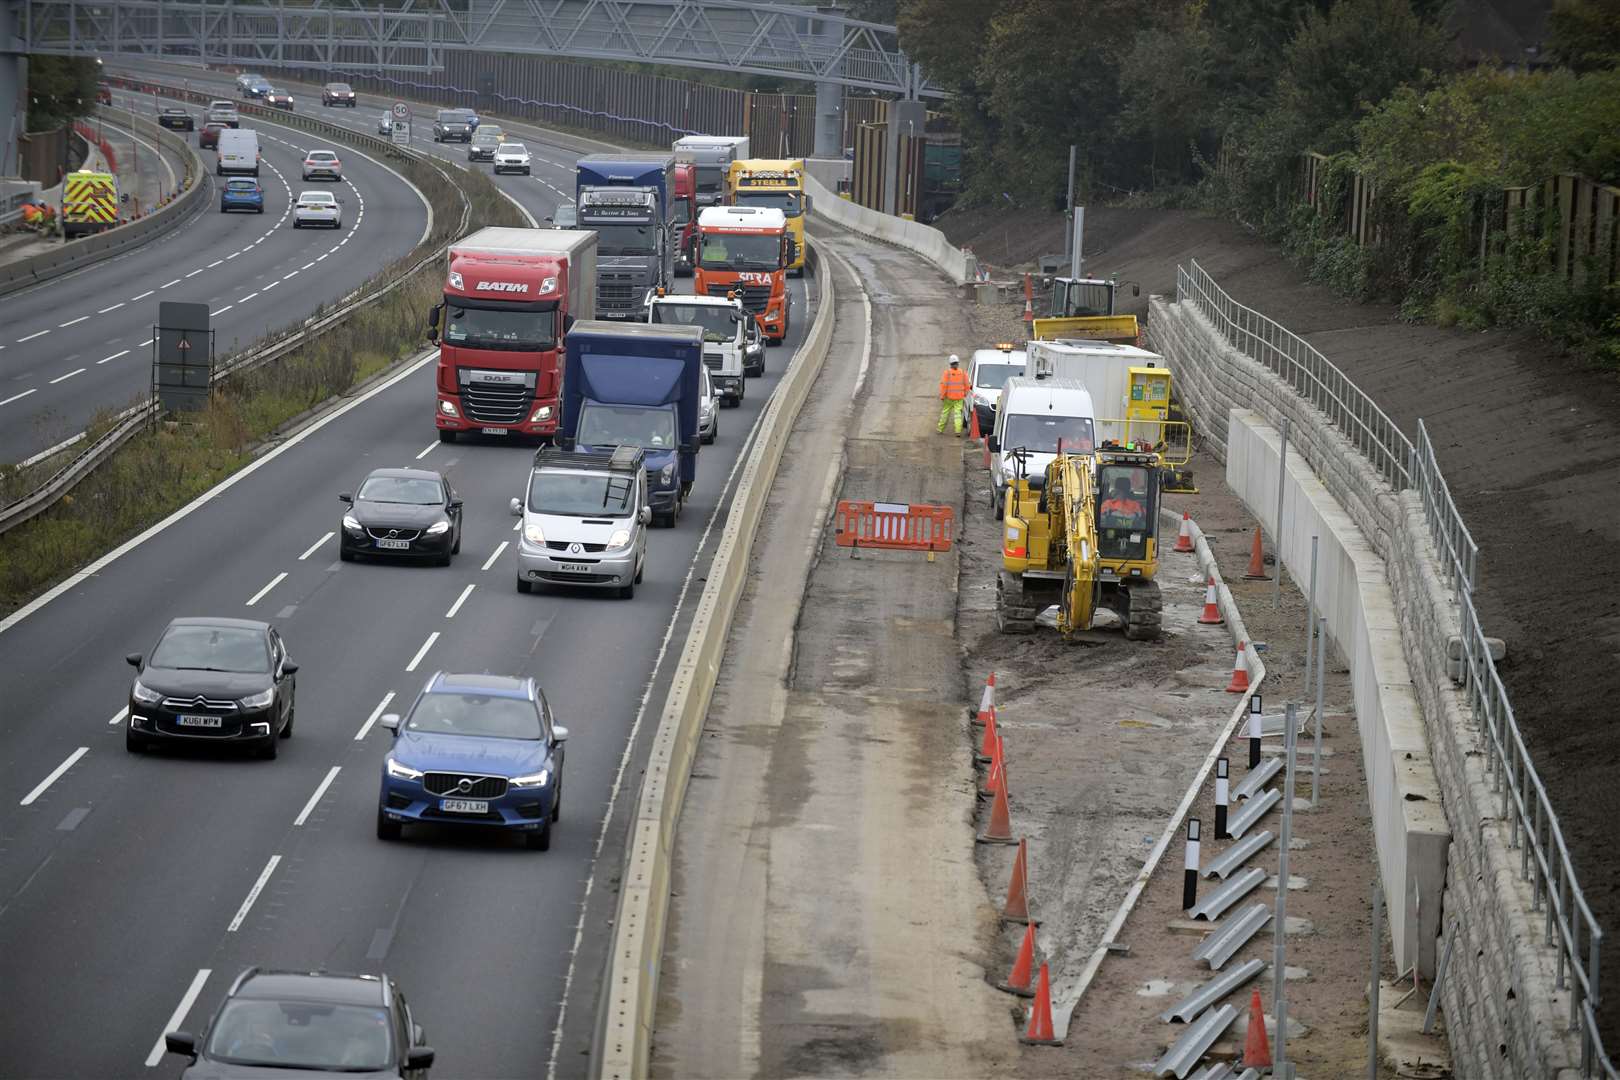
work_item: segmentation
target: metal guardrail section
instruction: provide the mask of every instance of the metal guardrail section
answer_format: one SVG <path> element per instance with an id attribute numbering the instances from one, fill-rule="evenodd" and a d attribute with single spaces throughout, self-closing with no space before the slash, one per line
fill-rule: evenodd
<path id="1" fill-rule="evenodd" d="M 22 0 L 19 21 L 25 52 L 188 58 L 214 63 L 331 69 L 357 66 L 382 71 L 441 71 L 446 50 L 485 51 L 676 65 L 831 83 L 918 98 L 947 96 L 899 49 L 897 28 L 811 7 L 749 0 L 547 0 L 433 0 L 400 9 L 343 4 L 308 6 L 200 2 L 196 0 L 112 0 L 92 5 L 66 0 Z"/>
<path id="2" fill-rule="evenodd" d="M 1442 474 L 1425 425 L 1420 419 L 1415 447 L 1371 399 L 1309 343 L 1263 315 L 1231 299 L 1194 260 L 1177 271 L 1177 302 L 1191 301 L 1232 346 L 1273 371 L 1336 425 L 1396 492 L 1411 487 L 1419 496 L 1426 522 L 1458 606 L 1465 690 L 1475 719 L 1484 735 L 1486 762 L 1508 829 L 1510 850 L 1520 851 L 1520 877 L 1532 885 L 1533 911 L 1544 912 L 1543 945 L 1557 949 L 1555 988 L 1570 991 L 1569 1030 L 1580 1035 L 1582 1076 L 1620 1077 L 1603 1046 L 1593 1008 L 1601 1000 L 1600 959 L 1603 934 L 1578 884 L 1569 851 L 1543 783 L 1532 763 L 1472 599 L 1478 567 L 1478 548 L 1459 513 Z"/>

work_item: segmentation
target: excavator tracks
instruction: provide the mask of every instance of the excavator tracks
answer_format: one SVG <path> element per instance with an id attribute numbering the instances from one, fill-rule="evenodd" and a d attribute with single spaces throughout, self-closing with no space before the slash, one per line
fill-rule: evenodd
<path id="1" fill-rule="evenodd" d="M 1162 601 L 1160 589 L 1155 581 L 1124 581 L 1119 592 L 1122 610 L 1117 609 L 1124 625 L 1124 636 L 1129 640 L 1155 640 L 1160 636 L 1162 625 Z"/>
<path id="2" fill-rule="evenodd" d="M 1028 594 L 1024 586 L 1024 579 L 1007 571 L 1000 571 L 997 578 L 997 630 L 1006 634 L 1028 634 L 1034 632 L 1035 618 L 1044 605 Z"/>

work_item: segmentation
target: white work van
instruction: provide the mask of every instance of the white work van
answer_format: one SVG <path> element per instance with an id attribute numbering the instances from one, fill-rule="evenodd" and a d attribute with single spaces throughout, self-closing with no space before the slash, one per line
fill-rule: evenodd
<path id="1" fill-rule="evenodd" d="M 970 357 L 968 371 L 971 390 L 971 404 L 976 413 L 981 434 L 993 431 L 996 410 L 1004 383 L 1010 378 L 1025 373 L 1027 355 L 1025 350 L 1016 348 L 1009 342 L 991 348 L 975 350 Z"/>
<path id="2" fill-rule="evenodd" d="M 1077 381 L 1087 388 L 1096 409 L 1097 440 L 1125 439 L 1124 424 L 1107 422 L 1123 420 L 1129 404 L 1130 380 L 1129 370 L 1133 367 L 1167 367 L 1161 355 L 1133 346 L 1077 339 L 1052 341 L 1033 341 L 1028 344 L 1027 375 L 1042 380 L 1057 378 Z"/>
<path id="3" fill-rule="evenodd" d="M 1003 518 L 1006 489 L 1014 474 L 1016 454 L 1022 453 L 1026 475 L 1043 475 L 1061 445 L 1067 451 L 1090 454 L 1096 447 L 1096 421 L 1092 398 L 1085 385 L 1076 380 L 1060 378 L 1035 379 L 1026 375 L 1008 378 L 1002 390 L 994 429 L 989 439 L 993 485 L 992 508 L 996 519 Z"/>
<path id="4" fill-rule="evenodd" d="M 257 131 L 246 129 L 226 129 L 219 131 L 217 149 L 218 155 L 216 169 L 217 175 L 246 174 L 257 177 L 260 173 L 260 155 Z"/>

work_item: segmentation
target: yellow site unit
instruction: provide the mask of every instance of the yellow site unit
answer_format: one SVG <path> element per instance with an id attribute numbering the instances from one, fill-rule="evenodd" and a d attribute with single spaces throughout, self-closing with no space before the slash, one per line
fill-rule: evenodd
<path id="1" fill-rule="evenodd" d="M 1169 419 L 1170 388 L 1171 376 L 1165 368 L 1132 366 L 1128 371 L 1128 394 L 1125 417 L 1129 420 L 1143 420 L 1162 421 Z"/>
<path id="2" fill-rule="evenodd" d="M 61 217 L 64 237 L 69 239 L 106 230 L 118 224 L 119 195 L 117 178 L 112 173 L 80 171 L 65 175 L 63 185 Z"/>

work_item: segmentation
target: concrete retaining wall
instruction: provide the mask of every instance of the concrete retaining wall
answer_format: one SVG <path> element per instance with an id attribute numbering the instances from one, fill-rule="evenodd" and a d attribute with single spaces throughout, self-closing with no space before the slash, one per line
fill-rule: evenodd
<path id="1" fill-rule="evenodd" d="M 812 212 L 852 232 L 913 251 L 937 267 L 958 285 L 977 279 L 977 263 L 973 256 L 951 245 L 938 229 L 864 207 L 840 197 L 811 174 L 805 177 L 805 190 L 812 198 Z"/>
<path id="2" fill-rule="evenodd" d="M 1579 1063 L 1578 1045 L 1568 1029 L 1568 995 L 1554 985 L 1555 952 L 1545 944 L 1543 922 L 1519 873 L 1519 851 L 1509 849 L 1500 800 L 1485 775 L 1480 736 L 1464 698 L 1447 676 L 1445 641 L 1457 632 L 1456 614 L 1414 492 L 1393 493 L 1351 445 L 1308 403 L 1262 365 L 1229 346 L 1193 305 L 1152 297 L 1147 330 L 1150 346 L 1168 358 L 1181 400 L 1207 449 L 1224 462 L 1263 522 L 1275 518 L 1277 423 L 1288 417 L 1290 476 L 1284 518 L 1293 517 L 1280 554 L 1297 582 L 1309 579 L 1309 535 L 1320 535 L 1318 593 L 1333 639 L 1351 663 L 1386 900 L 1392 914 L 1397 960 L 1431 976 L 1439 928 L 1457 935 L 1442 997 L 1456 1076 L 1474 1078 L 1554 1077 Z"/>

